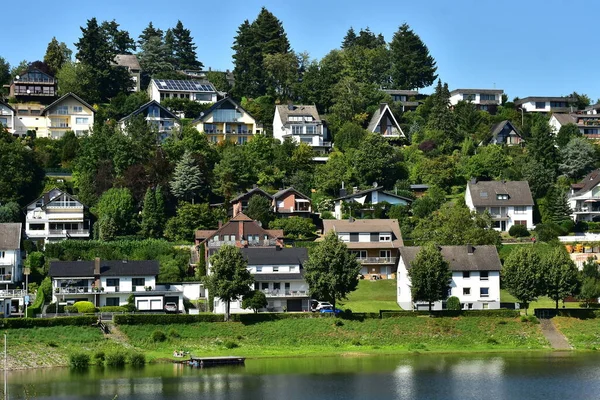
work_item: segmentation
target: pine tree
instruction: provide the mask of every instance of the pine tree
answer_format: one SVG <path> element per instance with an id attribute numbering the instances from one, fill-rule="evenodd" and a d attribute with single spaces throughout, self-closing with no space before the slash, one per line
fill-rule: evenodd
<path id="1" fill-rule="evenodd" d="M 141 233 L 143 237 L 150 238 L 156 238 L 157 236 L 156 223 L 157 225 L 156 216 L 156 202 L 155 193 L 152 188 L 148 188 L 145 195 L 144 199 L 143 206 L 141 213 L 142 218 L 141 227 Z"/>
<path id="2" fill-rule="evenodd" d="M 104 30 L 113 51 L 117 54 L 131 54 L 136 48 L 135 41 L 132 39 L 127 31 L 119 29 L 119 24 L 114 20 L 109 22 L 105 21 L 101 24 L 101 28 Z"/>
<path id="3" fill-rule="evenodd" d="M 567 191 L 566 191 L 555 185 L 553 185 L 546 195 L 548 217 L 551 222 L 558 223 L 570 220 L 572 212 L 569 203 Z"/>
<path id="4" fill-rule="evenodd" d="M 290 45 L 282 24 L 273 14 L 263 7 L 253 24 L 256 28 L 256 35 L 263 54 L 287 53 L 291 51 Z"/>
<path id="5" fill-rule="evenodd" d="M 189 151 L 186 151 L 179 162 L 177 164 L 174 172 L 172 181 L 170 182 L 171 190 L 174 196 L 181 200 L 185 200 L 193 202 L 195 197 L 202 187 L 202 174 L 193 157 Z"/>
<path id="6" fill-rule="evenodd" d="M 161 37 L 157 36 L 152 36 L 142 46 L 139 55 L 140 66 L 145 72 L 152 76 L 153 75 L 160 72 L 173 70 L 173 66 L 170 59 L 170 49 L 163 41 Z"/>
<path id="7" fill-rule="evenodd" d="M 176 69 L 180 70 L 191 69 L 200 69 L 204 66 L 199 60 L 198 62 L 196 52 L 197 46 L 194 45 L 190 30 L 185 28 L 179 19 L 176 26 L 172 31 L 174 39 L 174 44 L 173 51 L 176 65 Z"/>
<path id="8" fill-rule="evenodd" d="M 351 26 L 344 37 L 342 44 L 342 49 L 346 49 L 350 47 L 355 43 L 357 36 L 353 28 Z"/>
<path id="9" fill-rule="evenodd" d="M 154 27 L 152 22 L 150 22 L 147 27 L 143 30 L 139 37 L 138 42 L 138 44 L 139 48 L 143 48 L 143 47 L 151 38 L 156 37 L 160 38 L 162 40 L 163 36 L 163 32 L 161 29 L 157 28 Z"/>
<path id="10" fill-rule="evenodd" d="M 419 36 L 412 31 L 406 23 L 401 25 L 390 43 L 390 55 L 392 63 L 391 76 L 394 88 L 399 89 L 417 89 L 427 87 L 433 83 L 437 77 L 436 71 L 437 69 L 435 60 L 429 53 L 427 46 L 423 43 Z"/>
<path id="11" fill-rule="evenodd" d="M 49 43 L 47 47 L 46 53 L 44 57 L 44 62 L 50 68 L 50 73 L 54 76 L 59 69 L 63 66 L 65 62 L 70 61 L 72 52 L 68 48 L 64 42 L 59 43 L 54 36 Z"/>
<path id="12" fill-rule="evenodd" d="M 456 125 L 453 114 L 449 107 L 450 103 L 450 95 L 447 83 L 443 85 L 439 79 L 433 98 L 433 106 L 430 113 L 427 126 L 429 129 L 443 131 L 448 137 L 454 137 L 456 132 Z"/>
<path id="13" fill-rule="evenodd" d="M 78 50 L 76 57 L 80 62 L 99 70 L 108 70 L 116 54 L 110 44 L 106 32 L 102 27 L 98 25 L 96 18 L 93 18 L 87 21 L 86 27 L 80 27 L 82 32 L 82 36 L 75 45 Z"/>

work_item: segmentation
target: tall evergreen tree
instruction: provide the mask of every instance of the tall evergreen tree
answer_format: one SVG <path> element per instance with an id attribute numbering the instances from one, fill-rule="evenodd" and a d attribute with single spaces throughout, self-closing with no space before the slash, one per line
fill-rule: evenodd
<path id="1" fill-rule="evenodd" d="M 405 23 L 399 27 L 398 31 L 394 35 L 390 45 L 390 55 L 392 63 L 391 76 L 394 88 L 401 89 L 417 89 L 426 87 L 431 85 L 437 77 L 436 71 L 437 69 L 435 60 L 429 53 L 427 46 L 423 43 L 419 36 L 410 29 L 409 25 Z"/>
<path id="2" fill-rule="evenodd" d="M 450 93 L 446 82 L 443 86 L 440 79 L 438 81 L 435 92 L 433 96 L 433 106 L 429 115 L 427 126 L 429 129 L 443 131 L 447 137 L 455 138 L 456 126 L 454 115 L 450 109 Z"/>
<path id="3" fill-rule="evenodd" d="M 190 30 L 185 28 L 179 19 L 176 25 L 171 31 L 174 39 L 173 47 L 173 51 L 176 69 L 199 69 L 203 68 L 203 64 L 197 60 L 197 56 L 196 52 L 197 46 L 194 45 Z"/>
<path id="4" fill-rule="evenodd" d="M 194 202 L 194 199 L 199 192 L 202 186 L 202 173 L 196 164 L 191 152 L 186 151 L 179 162 L 177 164 L 170 184 L 173 195 L 179 199 Z"/>
<path id="5" fill-rule="evenodd" d="M 44 57 L 44 61 L 49 68 L 52 75 L 54 76 L 58 71 L 66 62 L 71 60 L 72 51 L 68 48 L 64 42 L 59 42 L 54 36 L 49 43 Z"/>
<path id="6" fill-rule="evenodd" d="M 353 28 L 351 26 L 344 37 L 342 44 L 342 49 L 346 49 L 353 45 L 355 43 L 357 36 Z"/>
<path id="7" fill-rule="evenodd" d="M 143 30 L 138 39 L 138 46 L 139 48 L 143 48 L 143 47 L 151 38 L 156 37 L 160 38 L 162 40 L 163 36 L 163 32 L 160 28 L 156 28 L 154 27 L 152 22 L 150 22 L 147 27 Z"/>
<path id="8" fill-rule="evenodd" d="M 161 237 L 164 226 L 165 214 L 163 193 L 159 185 L 156 189 L 150 188 L 147 189 L 141 214 L 142 219 L 141 226 L 141 232 L 144 237 L 151 238 L 157 238 Z"/>
<path id="9" fill-rule="evenodd" d="M 140 67 L 151 76 L 160 72 L 174 70 L 170 60 L 171 56 L 169 47 L 164 43 L 161 37 L 157 36 L 151 36 L 141 47 L 141 51 L 139 54 Z"/>
<path id="10" fill-rule="evenodd" d="M 132 54 L 132 51 L 135 51 L 136 47 L 135 42 L 130 36 L 128 31 L 122 30 L 119 29 L 119 24 L 114 20 L 110 21 L 104 21 L 101 25 L 101 27 L 105 32 L 113 51 L 117 54 Z"/>
<path id="11" fill-rule="evenodd" d="M 95 17 L 87 21 L 86 27 L 80 27 L 82 33 L 81 37 L 75 45 L 78 50 L 76 57 L 80 62 L 99 70 L 108 70 L 113 59 L 116 53 L 111 46 L 105 30 L 98 23 Z"/>

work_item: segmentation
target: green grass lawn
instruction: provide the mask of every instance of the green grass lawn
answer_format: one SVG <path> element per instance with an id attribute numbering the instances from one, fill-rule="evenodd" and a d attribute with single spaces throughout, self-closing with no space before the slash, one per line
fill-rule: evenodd
<path id="1" fill-rule="evenodd" d="M 572 346 L 579 350 L 585 349 L 596 350 L 600 348 L 600 320 L 596 318 L 588 319 L 582 319 L 563 317 L 554 317 L 553 321 L 556 327 L 566 336 Z"/>
<path id="2" fill-rule="evenodd" d="M 381 310 L 401 310 L 396 301 L 396 279 L 389 279 L 387 280 L 379 280 L 375 281 L 365 280 L 360 280 L 357 290 L 348 295 L 348 300 L 340 301 L 339 308 L 345 309 L 349 308 L 354 312 L 373 312 L 377 313 Z"/>
<path id="3" fill-rule="evenodd" d="M 536 301 L 532 302 L 529 306 L 529 310 L 533 311 L 533 309 L 538 308 L 555 308 L 556 305 L 554 301 L 548 297 L 542 296 Z M 518 300 L 504 289 L 501 289 L 501 302 L 518 302 Z M 580 308 L 580 302 L 565 302 L 564 305 L 567 308 Z M 559 301 L 559 308 L 563 308 L 563 303 Z"/>

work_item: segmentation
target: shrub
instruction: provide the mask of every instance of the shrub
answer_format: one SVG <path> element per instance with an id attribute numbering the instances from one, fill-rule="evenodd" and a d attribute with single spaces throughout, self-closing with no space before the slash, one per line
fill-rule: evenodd
<path id="1" fill-rule="evenodd" d="M 499 344 L 499 342 L 496 338 L 490 337 L 487 339 L 487 343 L 490 344 L 495 345 Z"/>
<path id="2" fill-rule="evenodd" d="M 143 353 L 139 353 L 135 352 L 136 353 L 130 353 L 129 358 L 129 363 L 134 366 L 138 366 L 137 367 L 145 365 L 146 361 L 145 356 Z"/>
<path id="3" fill-rule="evenodd" d="M 528 323 L 538 324 L 540 323 L 538 319 L 534 316 L 533 315 L 530 315 L 526 316 L 521 316 L 520 318 L 521 322 Z"/>
<path id="4" fill-rule="evenodd" d="M 97 312 L 97 308 L 91 302 L 87 301 L 78 301 L 72 306 L 76 307 L 79 313 L 93 313 Z"/>
<path id="5" fill-rule="evenodd" d="M 65 306 L 64 308 L 65 312 L 70 313 L 78 313 L 78 311 L 77 307 L 73 306 Z"/>
<path id="6" fill-rule="evenodd" d="M 89 326 L 96 322 L 97 318 L 94 316 L 75 316 L 71 317 L 45 318 L 0 318 L 0 328 L 6 329 L 15 328 L 51 327 L 54 326 Z"/>
<path id="7" fill-rule="evenodd" d="M 126 312 L 128 311 L 126 307 L 120 306 L 102 306 L 104 307 L 100 307 L 99 310 L 101 312 Z"/>
<path id="8" fill-rule="evenodd" d="M 126 359 L 125 355 L 117 351 L 110 353 L 106 355 L 106 363 L 108 366 L 119 367 L 124 365 Z"/>
<path id="9" fill-rule="evenodd" d="M 104 351 L 97 351 L 94 355 L 94 360 L 95 360 L 97 364 L 103 364 L 105 360 L 106 356 Z"/>
<path id="10" fill-rule="evenodd" d="M 530 235 L 530 234 L 525 225 L 513 225 L 509 230 L 509 234 L 510 236 L 515 238 L 522 237 L 526 237 Z"/>
<path id="11" fill-rule="evenodd" d="M 461 304 L 459 298 L 455 296 L 450 296 L 452 297 L 448 298 L 446 305 L 447 305 L 447 309 L 450 310 L 456 311 L 461 310 Z"/>
<path id="12" fill-rule="evenodd" d="M 123 325 L 133 325 L 154 324 L 158 325 L 183 324 L 202 322 L 223 322 L 224 319 L 222 314 L 217 314 L 207 313 L 205 314 L 199 314 L 195 315 L 185 314 L 160 314 L 156 315 L 142 314 L 134 314 L 114 315 L 113 319 L 116 324 Z M 231 316 L 234 317 L 242 314 L 235 314 Z"/>
<path id="13" fill-rule="evenodd" d="M 180 336 L 176 329 L 172 328 L 170 328 L 168 332 L 168 336 L 174 338 L 179 338 Z"/>
<path id="14" fill-rule="evenodd" d="M 166 336 L 164 332 L 160 330 L 156 330 L 152 332 L 151 337 L 152 341 L 157 342 L 163 342 L 166 340 Z"/>
<path id="15" fill-rule="evenodd" d="M 420 343 L 412 343 L 408 345 L 408 350 L 411 351 L 427 350 L 426 346 L 424 344 Z"/>
<path id="16" fill-rule="evenodd" d="M 357 339 L 353 339 L 352 342 L 351 342 L 353 346 L 360 346 L 363 344 Z"/>
<path id="17" fill-rule="evenodd" d="M 343 321 L 339 319 L 336 319 L 336 322 L 335 320 L 334 325 L 339 327 L 344 325 Z"/>
<path id="18" fill-rule="evenodd" d="M 84 353 L 74 353 L 69 356 L 69 363 L 71 368 L 76 369 L 84 369 L 88 367 L 89 365 L 90 360 L 90 356 L 88 354 Z"/>
<path id="19" fill-rule="evenodd" d="M 231 341 L 227 341 L 224 343 L 224 347 L 228 349 L 231 349 L 239 347 L 239 345 L 235 342 Z"/>

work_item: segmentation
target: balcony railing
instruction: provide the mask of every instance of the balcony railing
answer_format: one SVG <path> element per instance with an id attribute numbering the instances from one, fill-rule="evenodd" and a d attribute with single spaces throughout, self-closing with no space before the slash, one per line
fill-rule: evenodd
<path id="1" fill-rule="evenodd" d="M 14 298 L 21 297 L 25 296 L 27 294 L 25 290 L 21 289 L 7 289 L 3 290 L 0 290 L 0 297 L 10 297 Z"/>
<path id="2" fill-rule="evenodd" d="M 397 259 L 396 257 L 364 257 L 362 258 L 357 258 L 358 262 L 362 264 L 395 264 Z"/>
<path id="3" fill-rule="evenodd" d="M 93 291 L 91 286 L 85 286 L 83 287 L 59 287 L 54 289 L 55 294 L 77 294 L 88 293 L 92 293 Z"/>
<path id="4" fill-rule="evenodd" d="M 16 80 L 15 84 L 24 83 L 42 83 L 51 84 L 55 83 L 55 79 L 53 78 L 37 78 L 39 79 L 33 78 L 21 77 L 17 80 Z"/>
<path id="5" fill-rule="evenodd" d="M 576 207 L 573 211 L 576 213 L 600 213 L 600 207 Z"/>
<path id="6" fill-rule="evenodd" d="M 0 282 L 12 282 L 12 274 L 3 274 L 5 275 L 0 275 Z"/>
<path id="7" fill-rule="evenodd" d="M 267 289 L 263 289 L 262 292 L 268 297 L 305 297 L 309 295 L 307 290 L 285 290 L 277 289 L 271 290 Z"/>
<path id="8" fill-rule="evenodd" d="M 89 230 L 87 229 L 75 229 L 77 230 L 72 229 L 66 230 L 54 229 L 50 229 L 49 232 L 50 235 L 89 235 Z"/>

